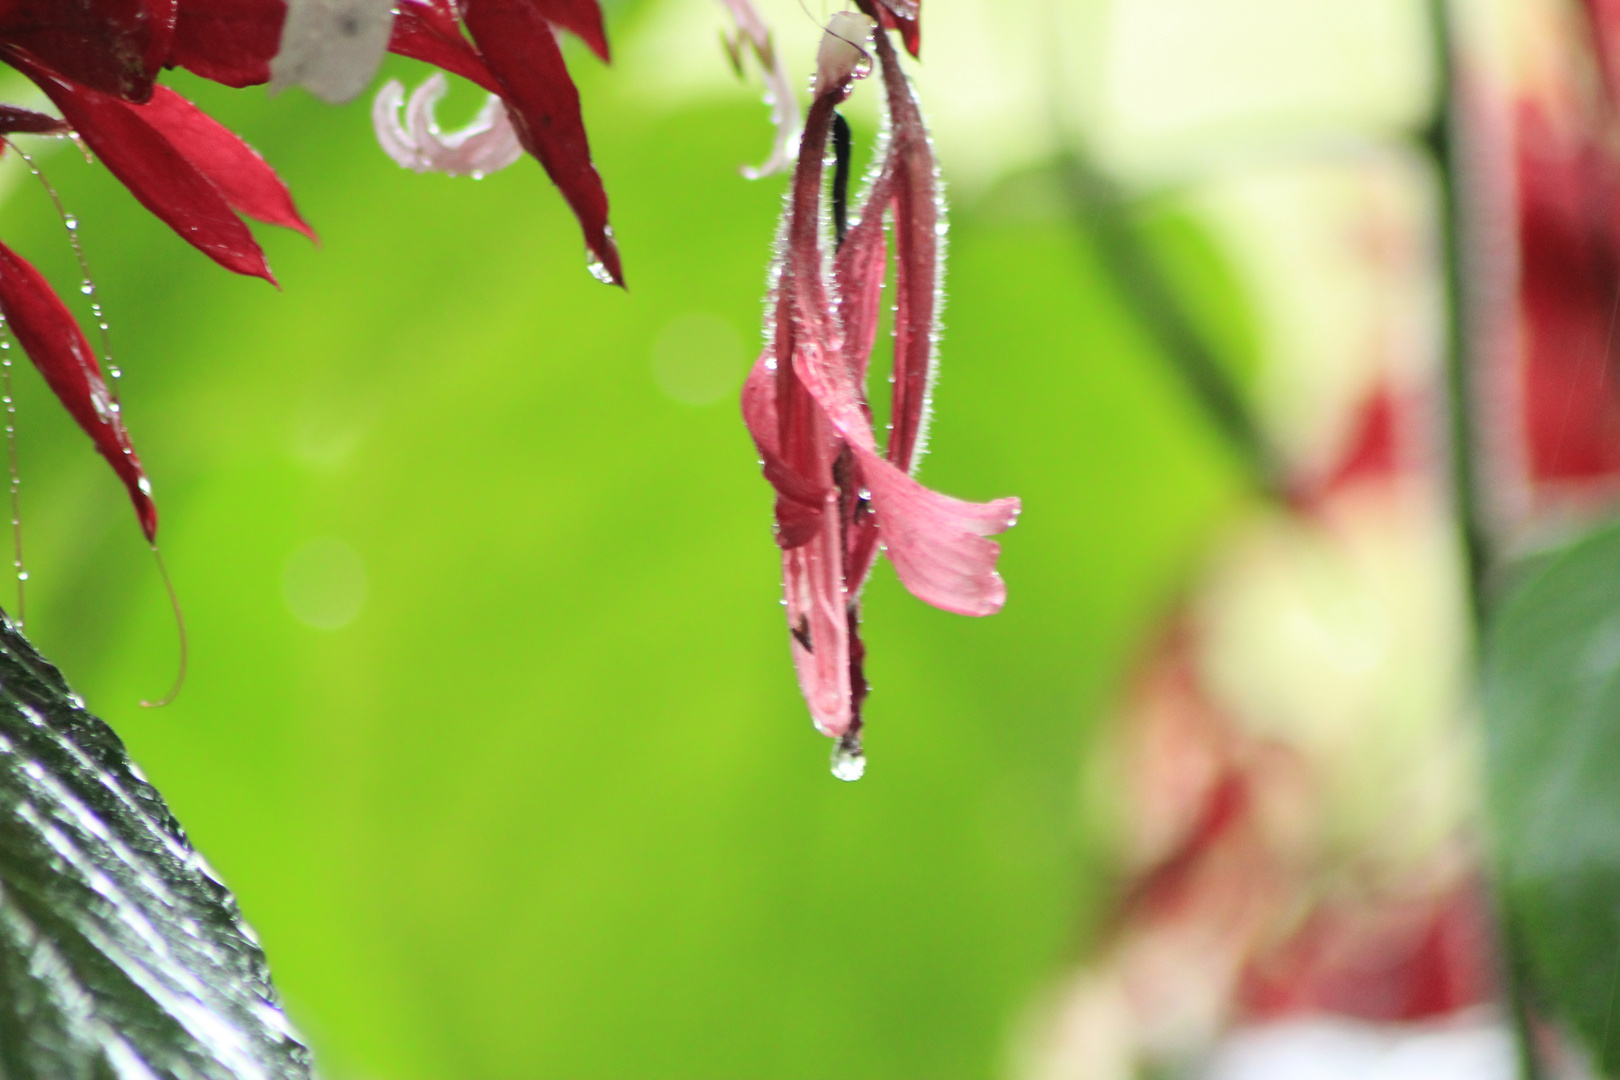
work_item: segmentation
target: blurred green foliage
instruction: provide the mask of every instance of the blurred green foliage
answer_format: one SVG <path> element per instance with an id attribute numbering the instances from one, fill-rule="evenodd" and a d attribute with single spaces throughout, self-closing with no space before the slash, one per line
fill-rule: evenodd
<path id="1" fill-rule="evenodd" d="M 1083 750 L 1125 666 L 1243 486 L 1226 455 L 1114 294 L 1064 207 L 1016 179 L 954 214 L 945 341 L 927 482 L 957 496 L 1022 495 L 1024 519 L 1005 539 L 1006 612 L 979 622 L 925 608 L 881 564 L 867 594 L 870 771 L 858 785 L 832 780 L 792 678 L 770 523 L 771 497 L 733 403 L 756 337 L 782 178 L 750 184 L 735 168 L 762 155 L 768 131 L 748 92 L 734 104 L 661 113 L 614 91 L 616 74 L 577 64 L 628 270 L 628 294 L 589 278 L 576 225 L 532 161 L 480 182 L 406 173 L 374 146 L 366 101 L 344 108 L 172 80 L 263 151 L 290 184 L 323 242 L 260 230 L 284 292 L 226 274 L 168 233 L 101 170 L 58 151 L 46 165 L 76 215 L 111 319 L 128 423 L 157 489 L 163 544 L 191 629 L 191 680 L 172 708 L 142 711 L 175 669 L 174 631 L 156 572 L 119 486 L 26 367 L 18 375 L 30 634 L 122 734 L 260 930 L 290 1011 L 315 1044 L 326 1076 L 341 1078 L 962 1078 L 996 1076 L 1026 1011 L 1084 940 L 1096 880 L 1075 798 Z M 658 335 L 695 312 L 729 324 L 738 341 L 722 399 L 700 407 L 671 400 L 653 374 Z M 69 292 L 77 277 L 60 225 L 37 187 L 19 186 L 0 211 L 0 230 Z M 1166 218 L 1164 248 L 1224 340 L 1244 337 L 1207 244 Z M 299 571 L 328 548 L 359 556 Z"/>

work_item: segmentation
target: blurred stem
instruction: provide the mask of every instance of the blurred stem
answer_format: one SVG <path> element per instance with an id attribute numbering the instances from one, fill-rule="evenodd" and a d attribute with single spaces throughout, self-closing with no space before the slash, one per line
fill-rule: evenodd
<path id="1" fill-rule="evenodd" d="M 1476 412 L 1478 397 L 1473 385 L 1468 310 L 1471 298 L 1467 290 L 1468 244 L 1464 181 L 1467 163 L 1460 147 L 1466 115 L 1458 84 L 1459 44 L 1450 0 L 1427 0 L 1434 44 L 1438 97 L 1434 114 L 1422 137 L 1438 169 L 1439 237 L 1443 278 L 1445 355 L 1454 511 L 1464 560 L 1476 662 L 1484 638 L 1492 554 L 1481 502 L 1477 457 L 1480 444 Z M 1499 890 L 1496 899 L 1500 974 L 1515 1035 L 1520 1077 L 1524 1080 L 1541 1080 L 1542 1073 L 1535 1049 L 1532 1014 L 1521 949 L 1510 908 Z"/>
<path id="2" fill-rule="evenodd" d="M 1192 321 L 1133 224 L 1129 200 L 1070 139 L 1060 162 L 1064 187 L 1076 218 L 1087 227 L 1109 276 L 1134 314 L 1155 340 L 1177 376 L 1242 461 L 1254 482 L 1267 495 L 1282 501 L 1287 497 L 1287 473 L 1243 396 L 1212 347 Z"/>
<path id="3" fill-rule="evenodd" d="M 1470 611 L 1477 638 L 1485 618 L 1485 588 L 1489 570 L 1489 547 L 1480 505 L 1475 457 L 1478 441 L 1474 412 L 1476 397 L 1471 377 L 1464 272 L 1467 259 L 1462 184 L 1463 164 L 1459 159 L 1456 134 L 1460 119 L 1456 92 L 1454 28 L 1448 0 L 1429 0 L 1439 97 L 1432 120 L 1422 137 L 1438 168 L 1439 238 L 1442 268 L 1445 367 L 1448 397 L 1453 499 L 1465 563 Z"/>

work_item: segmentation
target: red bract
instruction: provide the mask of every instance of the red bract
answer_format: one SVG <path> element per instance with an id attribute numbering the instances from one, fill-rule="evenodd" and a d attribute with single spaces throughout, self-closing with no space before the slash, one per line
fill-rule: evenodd
<path id="1" fill-rule="evenodd" d="M 994 567 L 1000 548 L 987 537 L 1011 527 L 1020 506 L 1012 497 L 981 504 L 949 498 L 923 487 L 909 476 L 922 441 L 933 362 L 941 203 L 929 141 L 909 84 L 885 35 L 876 38 L 890 113 L 890 142 L 857 222 L 828 269 L 820 237 L 823 161 L 834 110 L 847 96 L 871 21 L 848 14 L 834 16 L 818 60 L 816 96 L 808 114 L 784 228 L 785 242 L 773 294 L 773 341 L 752 370 L 743 392 L 743 413 L 776 494 L 777 540 L 783 552 L 785 602 L 799 682 L 818 730 L 839 740 L 839 775 L 852 779 L 859 774 L 860 708 L 866 692 L 858 627 L 858 596 L 881 543 L 907 589 L 922 600 L 958 614 L 985 615 L 1000 610 L 1006 590 Z M 878 450 L 863 385 L 876 332 L 887 253 L 884 217 L 894 222 L 896 294 L 893 417 L 887 448 Z"/>
<path id="2" fill-rule="evenodd" d="M 501 98 L 521 145 L 543 165 L 582 225 L 586 244 L 604 279 L 623 284 L 622 268 L 608 219 L 608 203 L 603 183 L 593 166 L 577 91 L 562 59 L 555 30 L 567 30 L 581 37 L 605 61 L 609 55 L 597 0 L 466 0 L 459 17 L 449 0 L 404 0 L 399 6 L 389 50 L 424 61 L 466 78 Z M 463 23 L 473 39 L 470 43 L 462 31 Z"/>
<path id="3" fill-rule="evenodd" d="M 274 280 L 257 241 L 238 215 L 312 234 L 284 185 L 256 152 L 185 99 L 154 82 L 162 68 L 178 66 L 235 88 L 268 82 L 282 42 L 288 0 L 0 0 L 0 59 L 32 79 L 63 113 L 63 120 L 0 105 L 0 133 L 76 134 L 143 205 L 202 252 L 231 271 Z M 597 0 L 402 0 L 389 44 L 392 51 L 436 64 L 500 96 L 521 146 L 541 162 L 579 218 L 600 276 L 623 283 L 602 183 L 592 164 L 577 94 L 560 54 L 555 30 L 575 32 L 605 61 L 608 47 Z M 148 539 L 155 535 L 156 517 L 145 479 L 77 322 L 39 274 L 11 251 L 0 249 L 0 303 L 31 360 L 128 486 Z"/>

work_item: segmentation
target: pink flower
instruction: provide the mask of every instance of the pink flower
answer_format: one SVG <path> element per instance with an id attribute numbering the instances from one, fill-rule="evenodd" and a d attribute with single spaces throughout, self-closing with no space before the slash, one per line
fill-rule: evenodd
<path id="1" fill-rule="evenodd" d="M 889 143 L 858 218 L 829 264 L 821 240 L 823 162 L 834 114 L 865 62 L 874 19 L 848 13 L 833 16 L 818 57 L 815 99 L 808 113 L 783 231 L 785 241 L 772 296 L 772 340 L 744 384 L 742 408 L 776 498 L 777 540 L 783 552 L 785 602 L 798 678 L 816 727 L 838 741 L 834 773 L 848 780 L 860 775 L 861 706 L 867 690 L 858 628 L 860 591 L 881 545 L 911 593 L 937 607 L 964 615 L 992 615 L 1005 601 L 1005 587 L 994 566 L 1000 547 L 987 538 L 1012 526 L 1020 506 L 1014 497 L 972 504 L 928 490 L 909 476 L 923 442 L 933 368 L 942 205 L 930 143 L 914 97 L 886 35 L 875 38 L 891 115 Z M 886 216 L 894 222 L 896 297 L 892 421 L 887 447 L 879 451 L 863 386 L 878 324 L 887 256 Z"/>

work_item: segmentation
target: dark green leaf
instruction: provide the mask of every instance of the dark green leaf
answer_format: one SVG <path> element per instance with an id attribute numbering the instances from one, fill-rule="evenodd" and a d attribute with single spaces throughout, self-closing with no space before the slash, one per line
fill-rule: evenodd
<path id="1" fill-rule="evenodd" d="M 0 1077 L 10 1080 L 171 1077 L 183 1080 L 308 1078 L 310 1059 L 279 1008 L 262 952 L 232 897 L 190 845 L 184 832 L 108 726 L 88 712 L 59 675 L 6 620 L 0 619 Z"/>
<path id="2" fill-rule="evenodd" d="M 1620 1076 L 1620 1023 L 1615 1023 L 1620 987 L 1620 527 L 1608 526 L 1585 538 L 1529 578 L 1507 601 L 1494 625 L 1487 651 L 1485 704 L 1488 730 L 1489 794 L 1509 918 L 1514 919 L 1534 985 L 1584 1039 L 1606 1076 Z"/>

